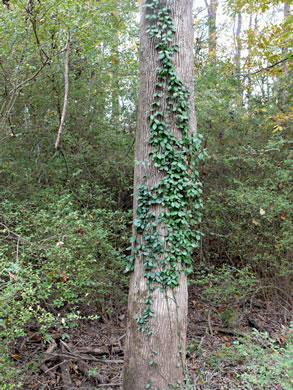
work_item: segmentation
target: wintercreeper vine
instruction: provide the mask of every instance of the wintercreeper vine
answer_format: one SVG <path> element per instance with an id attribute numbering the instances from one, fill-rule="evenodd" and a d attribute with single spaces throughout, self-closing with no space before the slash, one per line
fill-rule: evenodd
<path id="1" fill-rule="evenodd" d="M 174 41 L 176 30 L 168 9 L 160 7 L 160 0 L 148 0 L 145 5 L 149 9 L 146 17 L 150 20 L 147 32 L 154 41 L 160 66 L 157 70 L 157 80 L 152 105 L 149 116 L 150 137 L 148 141 L 151 146 L 150 156 L 155 167 L 162 172 L 162 178 L 157 184 L 150 188 L 144 184 L 138 187 L 136 216 L 134 227 L 136 233 L 132 239 L 132 253 L 128 270 L 133 270 L 135 255 L 143 258 L 146 282 L 148 286 L 148 293 L 143 314 L 136 318 L 140 329 L 150 336 L 153 332 L 150 326 L 150 318 L 155 315 L 152 308 L 153 302 L 152 294 L 158 287 L 164 291 L 176 288 L 179 284 L 179 277 L 181 272 L 190 273 L 192 269 L 192 254 L 200 238 L 200 234 L 196 227 L 201 220 L 201 210 L 202 204 L 200 198 L 202 191 L 197 168 L 199 160 L 203 157 L 200 151 L 200 136 L 190 131 L 189 114 L 189 92 L 176 73 L 173 56 L 180 49 Z M 181 135 L 178 139 L 170 128 L 175 124 Z M 154 210 L 155 205 L 161 206 L 162 211 L 158 216 Z"/>

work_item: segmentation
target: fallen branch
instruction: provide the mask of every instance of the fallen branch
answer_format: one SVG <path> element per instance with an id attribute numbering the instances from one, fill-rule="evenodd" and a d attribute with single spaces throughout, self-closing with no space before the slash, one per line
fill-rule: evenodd
<path id="1" fill-rule="evenodd" d="M 48 348 L 44 353 L 47 355 L 53 355 L 53 353 L 57 347 L 57 345 L 55 341 L 56 340 L 52 340 Z M 51 357 L 47 356 L 44 358 L 43 359 L 41 364 L 43 364 L 48 361 L 51 360 Z"/>
<path id="2" fill-rule="evenodd" d="M 55 366 L 52 368 L 48 368 L 48 366 L 46 364 L 47 361 L 51 360 L 51 357 L 45 356 L 47 357 L 44 357 L 40 363 L 40 364 L 39 368 L 46 374 L 47 374 L 52 378 L 56 376 L 52 373 L 52 370 L 57 366 Z M 52 340 L 45 354 L 52 354 L 55 350 L 57 347 L 55 340 Z"/>
<path id="3" fill-rule="evenodd" d="M 42 364 L 40 367 L 40 369 L 45 373 L 43 374 L 48 374 L 52 379 L 55 378 L 55 374 L 51 371 L 57 366 L 61 365 L 60 364 L 59 362 L 59 364 L 54 366 L 55 367 L 50 368 L 47 368 L 49 367 L 45 364 Z"/>
<path id="4" fill-rule="evenodd" d="M 247 336 L 248 333 L 243 332 L 238 330 L 222 328 L 215 328 L 215 331 L 219 333 L 230 334 L 228 335 L 239 336 L 243 337 Z"/>
<path id="5" fill-rule="evenodd" d="M 105 349 L 100 348 L 84 347 L 83 347 L 75 350 L 76 353 L 86 353 L 94 355 L 109 355 L 109 351 L 108 353 Z"/>
<path id="6" fill-rule="evenodd" d="M 65 360 L 61 363 L 63 363 L 61 366 L 61 375 L 63 383 L 63 390 L 69 390 L 73 389 L 73 387 L 70 375 L 70 369 L 69 365 L 68 360 Z M 64 345 L 61 345 L 61 351 L 63 352 L 65 349 Z"/>
<path id="7" fill-rule="evenodd" d="M 90 356 L 79 355 L 72 353 L 50 353 L 49 355 L 52 357 L 59 357 L 66 358 L 70 360 L 80 360 L 78 359 L 85 360 L 94 361 L 107 364 L 122 364 L 123 362 L 123 360 L 114 360 L 104 359 L 100 359 Z M 48 360 L 52 359 L 50 357 L 46 359 Z M 48 354 L 47 352 L 44 353 Z"/>

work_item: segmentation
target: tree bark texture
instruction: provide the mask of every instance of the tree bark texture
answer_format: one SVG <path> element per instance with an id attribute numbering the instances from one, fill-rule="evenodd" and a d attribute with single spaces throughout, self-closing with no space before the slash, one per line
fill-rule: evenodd
<path id="1" fill-rule="evenodd" d="M 142 256 L 136 256 L 134 270 L 131 276 L 128 306 L 128 320 L 124 362 L 123 385 L 123 390 L 143 390 L 149 382 L 151 389 L 167 389 L 172 388 L 183 389 L 184 378 L 187 313 L 187 278 L 183 271 L 180 275 L 180 285 L 173 290 L 162 291 L 158 287 L 153 294 L 154 305 L 153 303 L 154 315 L 149 322 L 154 333 L 148 337 L 138 328 L 137 317 L 142 315 L 148 290 Z M 154 39 L 149 37 L 146 30 L 150 22 L 146 17 L 147 10 L 144 6 L 145 0 L 140 3 L 141 18 L 139 63 L 140 77 L 140 84 L 138 105 L 136 143 L 135 151 L 134 194 L 136 194 L 138 187 L 142 183 L 150 188 L 160 181 L 162 174 L 153 164 L 150 154 L 151 149 L 148 141 L 150 136 L 149 121 L 149 113 L 153 99 L 157 77 L 156 70 L 160 65 L 155 47 Z M 176 29 L 173 41 L 179 44 L 179 50 L 174 56 L 175 70 L 183 83 L 190 93 L 189 101 L 190 105 L 190 132 L 196 131 L 196 124 L 194 104 L 193 45 L 192 0 L 163 0 L 160 5 L 169 9 Z M 177 138 L 181 138 L 181 132 L 176 128 L 175 121 L 170 118 L 172 132 Z M 162 210 L 160 205 L 153 205 L 154 214 L 159 215 Z M 137 199 L 134 195 L 134 217 L 136 217 Z M 166 233 L 162 226 L 162 234 Z M 150 363 L 153 357 L 154 363 Z"/>

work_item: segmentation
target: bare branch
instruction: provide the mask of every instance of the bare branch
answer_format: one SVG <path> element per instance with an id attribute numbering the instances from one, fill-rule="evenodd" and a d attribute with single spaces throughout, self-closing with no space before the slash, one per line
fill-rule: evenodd
<path id="1" fill-rule="evenodd" d="M 34 74 L 27 79 L 18 84 L 15 88 L 15 90 L 17 90 L 21 88 L 26 84 L 36 78 L 47 64 L 48 64 L 49 60 L 49 57 L 40 67 Z"/>
<path id="2" fill-rule="evenodd" d="M 63 109 L 59 128 L 56 141 L 55 144 L 55 149 L 57 149 L 60 142 L 64 125 L 65 121 L 67 106 L 68 102 L 69 82 L 69 64 L 70 44 L 70 35 L 68 35 L 68 37 L 65 49 L 65 54 L 64 75 L 65 85 L 64 100 Z"/>
<path id="3" fill-rule="evenodd" d="M 240 75 L 242 77 L 248 77 L 252 75 L 257 74 L 263 71 L 267 71 L 272 68 L 287 61 L 292 60 L 293 56 L 289 56 L 289 57 L 283 59 L 267 67 L 261 68 L 258 70 L 254 72 Z"/>

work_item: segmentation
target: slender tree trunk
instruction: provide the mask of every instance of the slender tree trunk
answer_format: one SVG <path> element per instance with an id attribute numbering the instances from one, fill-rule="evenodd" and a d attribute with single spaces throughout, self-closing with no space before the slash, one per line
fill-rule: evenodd
<path id="1" fill-rule="evenodd" d="M 239 12 L 237 15 L 235 23 L 236 27 L 235 36 L 235 47 L 234 62 L 237 80 L 238 82 L 238 87 L 241 104 L 243 105 L 243 89 L 240 76 L 241 70 L 241 60 L 242 44 L 241 39 L 242 19 L 242 14 Z"/>
<path id="2" fill-rule="evenodd" d="M 156 288 L 152 295 L 154 315 L 150 318 L 150 328 L 154 332 L 149 336 L 140 330 L 136 319 L 144 315 L 145 303 L 149 293 L 149 286 L 145 277 L 144 256 L 135 254 L 134 272 L 131 275 L 129 295 L 127 335 L 126 340 L 123 385 L 123 390 L 164 389 L 174 388 L 182 390 L 184 381 L 185 357 L 187 314 L 187 278 L 184 272 L 180 273 L 178 286 L 173 289 L 169 288 L 165 289 Z M 140 84 L 138 108 L 135 156 L 136 161 L 134 179 L 134 218 L 138 218 L 136 212 L 138 205 L 137 194 L 140 184 L 152 189 L 165 175 L 155 165 L 150 155 L 151 147 L 149 143 L 150 134 L 149 113 L 151 109 L 157 81 L 157 68 L 161 66 L 155 46 L 155 40 L 148 35 L 147 29 L 153 22 L 146 18 L 147 13 L 152 12 L 144 6 L 148 0 L 143 0 L 140 6 L 141 18 L 140 41 Z M 189 115 L 189 131 L 193 133 L 196 129 L 195 111 L 194 107 L 193 70 L 194 66 L 193 57 L 192 0 L 161 0 L 160 5 L 168 9 L 176 29 L 173 39 L 178 45 L 179 49 L 174 56 L 175 69 L 184 86 L 189 89 L 190 94 L 189 99 L 190 108 Z M 179 140 L 183 137 L 171 115 L 168 119 L 170 123 L 170 130 Z M 163 240 L 166 235 L 166 228 L 162 224 L 157 227 L 166 251 L 168 247 L 168 242 Z M 166 111 L 167 80 L 161 102 L 161 110 Z M 153 204 L 152 209 L 154 215 L 159 216 L 163 209 L 161 204 Z M 178 259 L 178 270 L 183 269 Z"/>
<path id="3" fill-rule="evenodd" d="M 237 22 L 235 23 L 237 27 L 236 26 L 235 37 L 235 47 L 234 62 L 237 73 L 240 74 L 241 66 L 241 56 L 242 46 L 240 34 L 241 34 L 242 24 L 242 15 L 243 14 L 239 13 L 237 15 Z"/>
<path id="4" fill-rule="evenodd" d="M 209 61 L 211 62 L 215 62 L 216 58 L 217 41 L 216 22 L 217 4 L 217 0 L 211 0 L 208 4 L 208 0 L 205 0 L 205 4 L 208 12 L 208 44 L 209 52 L 208 50 Z"/>
<path id="5" fill-rule="evenodd" d="M 251 46 L 250 37 L 248 40 L 247 55 L 247 57 L 245 62 L 245 66 L 244 67 L 246 66 L 248 70 L 248 73 L 250 73 L 251 65 Z M 251 79 L 250 74 L 247 78 L 246 96 L 246 100 L 248 104 L 250 103 L 251 95 L 251 89 L 252 91 L 251 84 Z M 248 29 L 250 35 L 252 29 L 253 13 L 251 13 L 249 19 L 249 24 Z"/>
<path id="6" fill-rule="evenodd" d="M 114 34 L 115 44 L 112 50 L 112 57 L 111 55 L 112 66 L 111 73 L 112 71 L 111 80 L 111 110 L 112 122 L 116 127 L 119 132 L 120 115 L 121 113 L 119 97 L 120 97 L 120 92 L 119 77 L 117 74 L 119 71 L 120 53 L 119 55 L 119 35 L 117 30 L 112 34 Z"/>
<path id="7" fill-rule="evenodd" d="M 289 2 L 285 2 L 284 5 L 284 20 L 287 20 L 288 16 L 289 18 L 290 12 L 290 6 Z"/>
<path id="8" fill-rule="evenodd" d="M 283 83 L 283 86 L 281 89 L 281 97 L 283 104 L 286 104 L 288 99 L 288 90 L 284 84 L 284 80 L 283 82 L 281 80 L 281 86 Z M 284 23 L 285 23 L 290 15 L 290 6 L 289 2 L 285 2 L 284 5 L 283 13 L 284 19 L 283 17 Z M 288 67 L 288 63 L 286 62 L 285 61 L 282 67 L 283 67 L 285 83 L 289 76 Z M 285 57 L 289 53 L 289 49 L 287 48 L 283 48 L 282 51 L 283 56 Z M 287 33 L 288 29 L 286 26 L 286 31 Z"/>
<path id="9" fill-rule="evenodd" d="M 68 35 L 68 37 L 65 49 L 65 53 L 64 74 L 64 85 L 65 83 L 64 92 L 64 100 L 62 113 L 59 127 L 57 137 L 55 144 L 55 149 L 57 149 L 61 140 L 63 128 L 64 128 L 65 121 L 68 102 L 69 84 L 69 64 L 70 44 L 70 35 Z"/>

